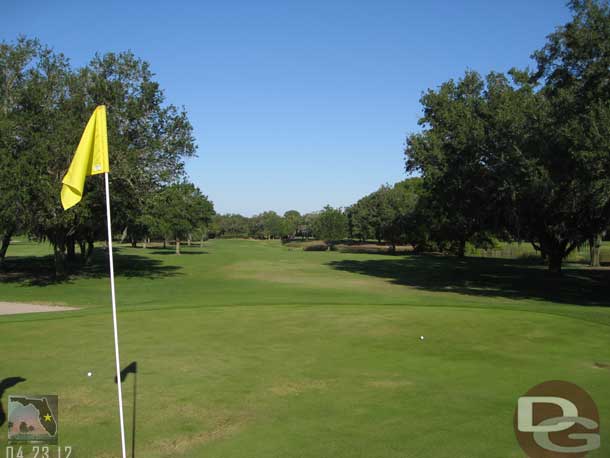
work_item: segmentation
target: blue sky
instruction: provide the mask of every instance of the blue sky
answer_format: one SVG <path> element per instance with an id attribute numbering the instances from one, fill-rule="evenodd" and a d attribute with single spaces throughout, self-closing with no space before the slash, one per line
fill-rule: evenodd
<path id="1" fill-rule="evenodd" d="M 299 1 L 103 1 L 91 2 L 3 0 L 0 12 L 0 39 L 11 41 L 20 33 L 38 38 L 70 57 L 75 66 L 86 64 L 95 52 L 130 50 L 150 63 L 170 103 L 187 107 L 199 148 L 197 159 L 189 160 L 186 168 L 192 180 L 214 201 L 217 211 L 251 215 L 269 209 L 282 213 L 293 208 L 303 212 L 318 210 L 324 205 L 347 206 L 384 183 L 392 183 L 405 178 L 403 154 L 405 135 L 418 129 L 419 99 L 424 90 L 461 75 L 467 67 L 483 73 L 530 65 L 529 54 L 544 44 L 545 36 L 571 16 L 563 0 L 463 1 L 317 0 Z"/>

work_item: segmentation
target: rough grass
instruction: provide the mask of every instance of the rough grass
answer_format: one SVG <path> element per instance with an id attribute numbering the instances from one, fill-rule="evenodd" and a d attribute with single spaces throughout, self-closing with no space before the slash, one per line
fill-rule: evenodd
<path id="1" fill-rule="evenodd" d="M 171 250 L 120 248 L 117 252 L 117 291 L 123 363 L 138 360 L 137 455 L 155 458 L 175 457 L 428 458 L 484 457 L 522 458 L 510 426 L 516 399 L 533 385 L 549 379 L 565 379 L 582 385 L 597 401 L 603 421 L 610 408 L 610 298 L 608 271 L 569 265 L 563 280 L 548 277 L 540 264 L 518 260 L 471 258 L 461 261 L 437 256 L 389 255 L 291 250 L 275 242 L 221 240 L 207 243 L 203 249 L 186 247 L 184 256 L 171 256 Z M 6 394 L 58 393 L 60 397 L 60 442 L 73 445 L 78 457 L 118 457 L 118 435 L 108 280 L 104 274 L 104 254 L 101 249 L 94 266 L 57 284 L 49 274 L 52 264 L 45 246 L 18 244 L 11 247 L 9 264 L 18 274 L 0 282 L 0 300 L 61 303 L 85 307 L 75 312 L 0 317 L 0 346 L 3 355 L 0 377 L 21 376 L 28 380 L 9 390 Z M 131 433 L 132 375 L 123 386 L 128 429 Z M 588 456 L 608 457 L 609 430 L 602 427 L 602 449 Z"/>

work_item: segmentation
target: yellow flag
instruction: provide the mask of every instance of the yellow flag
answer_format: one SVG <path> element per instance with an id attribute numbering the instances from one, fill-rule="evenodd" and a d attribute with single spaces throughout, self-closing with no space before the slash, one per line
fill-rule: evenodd
<path id="1" fill-rule="evenodd" d="M 62 181 L 61 200 L 64 211 L 77 204 L 82 198 L 84 189 L 85 177 L 87 176 L 109 172 L 108 148 L 107 133 L 106 109 L 103 105 L 97 107 L 88 122 L 75 153 L 74 157 L 68 170 Z"/>

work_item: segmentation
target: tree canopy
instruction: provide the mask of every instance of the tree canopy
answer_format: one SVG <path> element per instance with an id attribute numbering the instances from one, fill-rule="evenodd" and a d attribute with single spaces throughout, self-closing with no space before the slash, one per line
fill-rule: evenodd
<path id="1" fill-rule="evenodd" d="M 33 237 L 50 240 L 54 247 L 57 275 L 64 275 L 66 256 L 73 257 L 75 243 L 87 242 L 91 248 L 94 241 L 103 237 L 105 214 L 102 180 L 100 176 L 88 177 L 84 197 L 80 204 L 64 212 L 60 205 L 59 194 L 62 179 L 69 165 L 85 125 L 96 105 L 107 105 L 109 138 L 111 203 L 116 232 L 140 230 L 143 216 L 152 198 L 164 188 L 185 179 L 184 158 L 194 156 L 196 149 L 191 126 L 185 111 L 165 102 L 163 91 L 154 79 L 149 64 L 129 52 L 97 55 L 83 68 L 72 68 L 66 58 L 35 40 L 20 38 L 14 43 L 0 43 L 0 107 L 0 232 L 4 241 L 0 259 L 4 257 L 11 236 L 17 232 L 26 233 Z"/>

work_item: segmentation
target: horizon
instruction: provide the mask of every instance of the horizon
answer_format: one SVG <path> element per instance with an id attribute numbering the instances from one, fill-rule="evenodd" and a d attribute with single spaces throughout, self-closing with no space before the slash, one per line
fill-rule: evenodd
<path id="1" fill-rule="evenodd" d="M 483 74 L 531 66 L 530 53 L 543 46 L 547 35 L 571 17 L 564 2 L 514 2 L 500 6 L 477 0 L 458 3 L 436 1 L 423 5 L 406 5 L 392 0 L 373 5 L 362 2 L 313 2 L 303 6 L 270 1 L 255 5 L 245 2 L 204 7 L 196 2 L 187 2 L 179 8 L 162 3 L 137 1 L 124 6 L 114 1 L 72 9 L 68 1 L 34 6 L 34 2 L 9 2 L 1 20 L 0 40 L 12 42 L 21 34 L 38 39 L 69 58 L 74 66 L 84 65 L 97 53 L 130 51 L 150 63 L 168 103 L 186 107 L 198 147 L 198 158 L 186 160 L 186 170 L 191 180 L 212 200 L 218 213 L 237 213 L 248 217 L 270 210 L 280 214 L 293 208 L 303 214 L 320 210 L 325 205 L 347 207 L 385 183 L 393 184 L 406 178 L 403 152 L 406 135 L 419 130 L 417 122 L 421 112 L 419 101 L 422 92 L 471 69 Z M 91 22 L 100 24 L 91 32 Z"/>

